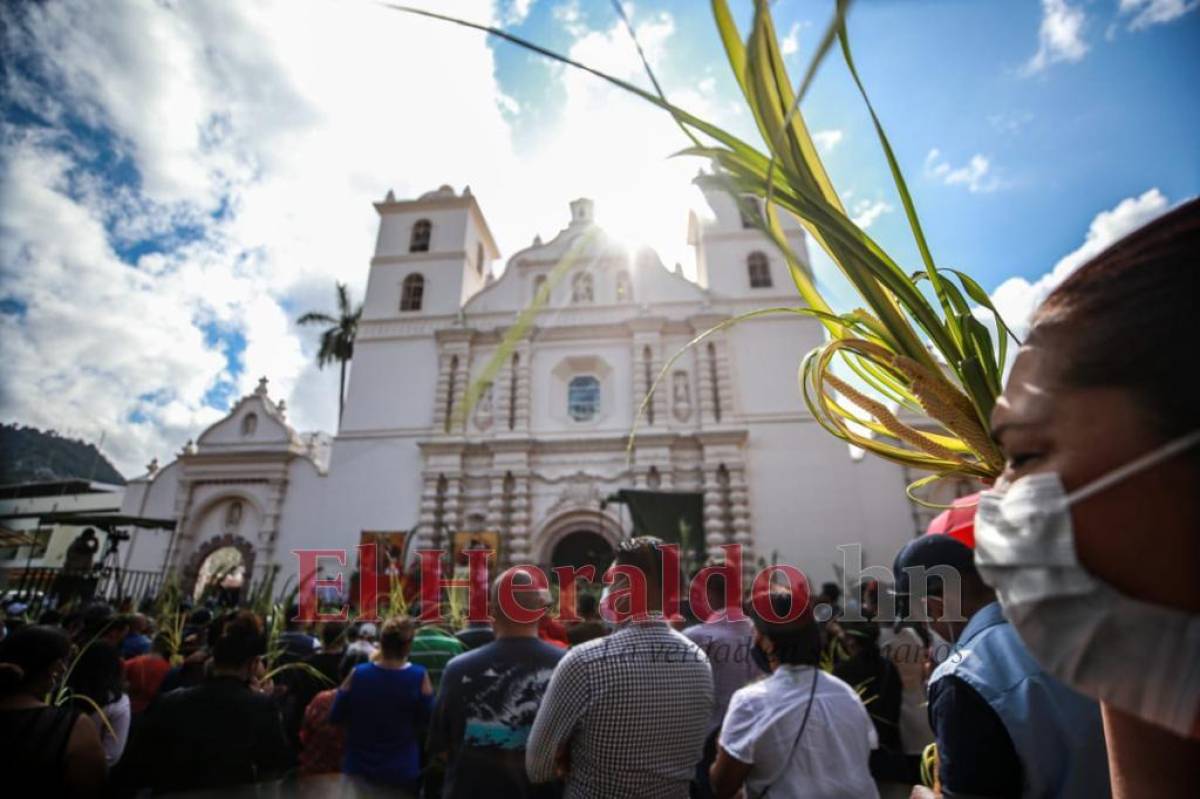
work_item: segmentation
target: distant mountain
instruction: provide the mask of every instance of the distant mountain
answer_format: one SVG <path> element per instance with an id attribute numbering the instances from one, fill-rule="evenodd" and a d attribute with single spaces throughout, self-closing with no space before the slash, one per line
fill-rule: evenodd
<path id="1" fill-rule="evenodd" d="M 105 483 L 124 485 L 125 479 L 105 456 L 91 443 L 62 437 L 53 431 L 44 431 L 15 424 L 0 424 L 0 485 L 34 481 L 49 481 L 74 478 L 94 480 Z"/>

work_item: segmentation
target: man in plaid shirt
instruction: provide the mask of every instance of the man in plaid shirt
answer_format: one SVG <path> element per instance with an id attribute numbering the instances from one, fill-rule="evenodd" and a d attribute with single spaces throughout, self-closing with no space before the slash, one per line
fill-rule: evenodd
<path id="1" fill-rule="evenodd" d="M 611 635 L 582 644 L 568 652 L 555 670 L 535 720 L 526 748 L 526 768 L 532 782 L 546 782 L 558 776 L 565 778 L 565 797 L 688 797 L 690 779 L 701 756 L 713 703 L 713 680 L 705 652 L 668 625 L 662 616 L 663 579 L 679 581 L 679 572 L 663 576 L 663 558 L 658 539 L 643 536 L 624 543 L 616 555 L 615 566 L 633 566 L 646 577 L 646 613 L 634 614 Z M 613 588 L 631 587 L 629 575 L 617 574 Z M 616 607 L 617 612 L 628 614 L 634 607 Z"/>

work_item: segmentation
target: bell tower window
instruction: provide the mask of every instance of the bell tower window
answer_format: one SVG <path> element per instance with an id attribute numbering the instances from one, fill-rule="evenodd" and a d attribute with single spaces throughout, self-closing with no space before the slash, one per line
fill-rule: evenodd
<path id="1" fill-rule="evenodd" d="M 402 290 L 400 306 L 400 311 L 420 311 L 422 307 L 425 284 L 423 276 L 417 272 L 407 276 L 402 283 Z"/>
<path id="2" fill-rule="evenodd" d="M 410 253 L 429 251 L 430 245 L 432 226 L 431 222 L 427 219 L 420 219 L 413 224 L 409 250 Z"/>
<path id="3" fill-rule="evenodd" d="M 747 257 L 747 265 L 750 288 L 771 288 L 773 284 L 770 272 L 767 256 L 760 251 L 754 251 Z"/>

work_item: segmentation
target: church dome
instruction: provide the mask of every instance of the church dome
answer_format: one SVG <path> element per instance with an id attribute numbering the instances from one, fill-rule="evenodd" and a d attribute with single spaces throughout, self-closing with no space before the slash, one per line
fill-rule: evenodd
<path id="1" fill-rule="evenodd" d="M 425 193 L 420 196 L 419 200 L 441 199 L 454 198 L 456 195 L 454 190 L 449 184 L 443 184 L 436 190 Z"/>

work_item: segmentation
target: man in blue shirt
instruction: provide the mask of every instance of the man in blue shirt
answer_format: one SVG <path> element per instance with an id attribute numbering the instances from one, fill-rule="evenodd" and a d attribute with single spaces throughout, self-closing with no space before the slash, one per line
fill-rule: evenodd
<path id="1" fill-rule="evenodd" d="M 1071 690 L 1042 671 L 1003 616 L 993 591 L 983 582 L 975 568 L 972 549 L 945 535 L 926 535 L 911 542 L 898 553 L 894 567 L 897 594 L 906 595 L 925 607 L 912 607 L 913 612 L 925 611 L 930 629 L 955 646 L 949 655 L 934 671 L 929 681 L 929 713 L 939 756 L 939 776 L 943 797 L 1104 797 L 1110 794 L 1104 736 L 1097 703 Z M 920 788 L 912 796 L 935 796 Z"/>
<path id="2" fill-rule="evenodd" d="M 520 623 L 506 616 L 498 601 L 499 587 L 507 574 L 516 588 L 512 599 L 526 611 L 544 610 L 551 602 L 548 590 L 529 590 L 534 584 L 532 575 L 521 567 L 514 567 L 497 578 L 492 587 L 490 602 L 495 640 L 450 660 L 442 676 L 429 730 L 428 754 L 446 766 L 442 796 L 447 798 L 487 796 L 556 798 L 562 790 L 558 784 L 531 786 L 525 771 L 526 741 L 552 673 L 565 651 L 538 639 L 538 622 Z"/>

